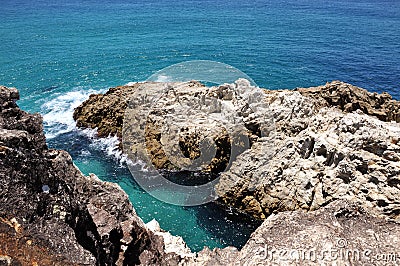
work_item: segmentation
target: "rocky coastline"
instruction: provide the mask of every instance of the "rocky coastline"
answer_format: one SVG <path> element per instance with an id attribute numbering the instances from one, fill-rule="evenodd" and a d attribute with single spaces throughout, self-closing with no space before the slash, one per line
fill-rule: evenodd
<path id="1" fill-rule="evenodd" d="M 147 116 L 145 147 L 135 137 L 125 149 L 128 155 L 132 148 L 137 152 L 148 153 L 152 164 L 158 169 L 173 169 L 182 159 L 164 151 L 174 149 L 171 144 L 174 139 L 169 139 L 163 143 L 161 126 L 162 117 L 172 113 L 185 122 L 179 135 L 180 150 L 187 153 L 188 160 L 195 158 L 199 153 L 199 139 L 211 136 L 217 144 L 216 158 L 201 170 L 220 173 L 222 177 L 216 187 L 220 201 L 227 205 L 241 210 L 259 219 L 265 219 L 272 213 L 301 209 L 306 210 L 315 210 L 335 200 L 344 198 L 358 202 L 375 214 L 399 220 L 400 188 L 400 102 L 395 100 L 388 94 L 372 93 L 344 82 L 336 81 L 317 87 L 275 91 L 262 89 L 263 95 L 259 95 L 256 89 L 253 95 L 247 96 L 251 102 L 243 101 L 243 95 L 237 94 L 254 90 L 247 82 L 240 81 L 235 84 L 230 84 L 208 88 L 197 82 L 169 85 L 173 87 L 173 93 L 166 92 L 158 99 L 156 108 L 165 113 Z M 123 86 L 111 89 L 105 94 L 93 95 L 75 110 L 74 117 L 80 127 L 98 128 L 99 136 L 114 134 L 121 138 L 123 126 L 124 112 L 129 106 L 129 95 L 133 95 L 140 86 L 147 86 L 142 90 L 151 95 L 152 91 L 162 90 L 165 84 L 159 83 L 141 84 L 137 83 L 132 86 Z M 198 122 L 195 118 L 187 119 L 187 111 L 179 109 L 184 101 L 194 102 L 206 97 L 230 108 L 211 110 L 208 114 L 225 114 L 245 124 L 244 133 L 250 140 L 249 145 L 242 150 L 229 168 L 219 172 L 217 165 L 229 161 L 232 147 L 223 143 L 229 142 L 226 136 L 226 128 L 214 123 Z M 262 136 L 259 129 L 267 124 L 272 129 Z M 261 102 L 266 103 L 253 109 L 247 107 Z M 200 121 L 205 121 L 204 117 L 200 117 Z"/>
<path id="2" fill-rule="evenodd" d="M 94 175 L 84 176 L 74 165 L 70 156 L 64 151 L 47 149 L 40 115 L 26 113 L 17 106 L 19 92 L 13 88 L 0 87 L 0 207 L 0 265 L 11 265 L 270 265 L 320 265 L 326 263 L 383 265 L 400 260 L 398 249 L 400 245 L 400 103 L 386 94 L 371 93 L 346 83 L 335 81 L 319 87 L 277 91 L 263 90 L 262 99 L 250 97 L 252 105 L 262 100 L 269 106 L 268 117 L 274 120 L 274 130 L 269 134 L 262 135 L 260 117 L 265 119 L 264 107 L 245 109 L 240 97 L 232 92 L 236 89 L 251 90 L 248 83 L 240 81 L 234 84 L 208 88 L 197 82 L 176 85 L 172 99 L 167 93 L 164 101 L 159 101 L 161 109 L 187 97 L 211 97 L 232 107 L 232 115 L 245 122 L 245 133 L 250 141 L 247 149 L 241 151 L 227 170 L 220 171 L 218 166 L 227 161 L 226 134 L 220 127 L 195 135 L 197 125 L 188 125 L 188 129 L 179 136 L 187 144 L 181 146 L 189 159 L 197 158 L 199 140 L 206 133 L 222 144 L 216 148 L 220 157 L 212 163 L 203 167 L 202 171 L 220 174 L 221 178 L 216 187 L 221 202 L 250 214 L 264 221 L 240 251 L 232 247 L 210 250 L 206 248 L 198 253 L 191 253 L 182 239 L 162 230 L 155 220 L 147 225 L 138 217 L 125 192 L 116 184 L 101 181 Z M 125 110 L 129 106 L 128 97 L 142 84 L 113 88 L 103 95 L 93 95 L 75 110 L 74 117 L 78 127 L 96 128 L 99 138 L 114 134 L 122 139 Z M 160 169 L 169 169 L 176 162 L 160 150 L 163 144 L 157 137 L 158 121 L 155 116 L 146 135 L 151 161 Z M 347 256 L 329 255 L 333 251 L 347 252 Z M 287 253 L 298 254 L 288 258 Z M 223 112 L 217 108 L 214 113 Z"/>

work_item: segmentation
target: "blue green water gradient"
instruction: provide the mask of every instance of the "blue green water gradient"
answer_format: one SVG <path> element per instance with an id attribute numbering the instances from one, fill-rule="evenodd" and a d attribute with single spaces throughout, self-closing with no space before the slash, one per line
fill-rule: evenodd
<path id="1" fill-rule="evenodd" d="M 255 226 L 249 221 L 242 221 L 214 206 L 209 205 L 196 208 L 175 207 L 156 201 L 135 185 L 126 168 L 120 165 L 113 155 L 109 156 L 104 145 L 83 136 L 75 127 L 71 111 L 92 92 L 100 92 L 109 87 L 144 80 L 158 70 L 178 62 L 190 60 L 212 60 L 229 64 L 248 74 L 258 85 L 272 89 L 313 86 L 337 79 L 378 92 L 387 91 L 399 100 L 400 62 L 400 0 L 337 0 L 333 1 L 317 0 L 244 0 L 135 0 L 1 0 L 0 5 L 0 84 L 17 87 L 21 93 L 20 106 L 26 110 L 43 113 L 46 133 L 50 147 L 65 149 L 71 153 L 76 164 L 85 173 L 93 172 L 105 180 L 118 182 L 127 192 L 141 217 L 146 221 L 156 218 L 164 229 L 183 236 L 193 250 L 199 250 L 205 245 L 212 247 L 231 245 L 241 246 Z"/>

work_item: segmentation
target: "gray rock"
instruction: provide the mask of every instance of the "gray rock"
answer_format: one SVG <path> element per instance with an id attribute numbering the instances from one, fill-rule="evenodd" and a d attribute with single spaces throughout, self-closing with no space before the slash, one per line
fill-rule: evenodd
<path id="1" fill-rule="evenodd" d="M 393 99 L 391 95 L 385 92 L 381 94 L 368 92 L 367 90 L 339 81 L 333 81 L 322 86 L 307 88 L 297 88 L 296 90 L 300 92 L 303 95 L 314 99 L 316 104 L 317 108 L 326 107 L 335 107 L 345 112 L 353 112 L 357 110 L 369 115 L 374 116 L 383 121 L 389 122 L 392 121 L 400 122 L 400 102 Z"/>
<path id="2" fill-rule="evenodd" d="M 345 113 L 333 107 L 318 107 L 313 99 L 306 97 L 295 91 L 268 91 L 267 96 L 276 124 L 276 135 L 269 138 L 261 138 L 248 150 L 241 154 L 229 170 L 222 174 L 217 190 L 226 204 L 231 205 L 264 219 L 273 213 L 295 209 L 315 210 L 335 200 L 344 198 L 358 202 L 375 214 L 399 220 L 400 189 L 397 182 L 400 175 L 400 165 L 398 159 L 400 152 L 399 140 L 400 132 L 400 124 L 395 122 L 383 122 L 358 110 L 351 113 Z"/>
<path id="3" fill-rule="evenodd" d="M 361 203 L 373 213 L 398 220 L 400 201 L 399 187 L 400 165 L 400 127 L 398 121 L 400 103 L 386 93 L 378 94 L 341 82 L 335 81 L 319 87 L 301 88 L 294 91 L 283 90 L 279 91 L 257 90 L 241 79 L 235 84 L 227 84 L 217 87 L 207 88 L 195 82 L 178 84 L 149 83 L 112 89 L 106 95 L 93 96 L 76 110 L 79 125 L 83 121 L 104 121 L 94 125 L 107 132 L 107 126 L 114 123 L 111 117 L 100 115 L 96 120 L 90 115 L 86 119 L 84 110 L 98 109 L 107 111 L 110 105 L 100 106 L 104 103 L 113 101 L 117 95 L 133 95 L 135 101 L 154 95 L 166 88 L 154 105 L 149 104 L 148 110 L 158 109 L 145 120 L 147 133 L 141 138 L 135 133 L 124 147 L 124 152 L 135 154 L 150 154 L 150 163 L 157 169 L 179 170 L 192 163 L 201 155 L 199 147 L 201 139 L 221 140 L 212 164 L 206 165 L 202 170 L 211 170 L 222 175 L 216 190 L 222 202 L 251 214 L 255 217 L 264 219 L 274 212 L 300 209 L 315 210 L 335 200 L 344 198 Z M 169 115 L 178 126 L 175 135 L 163 131 L 162 123 Z M 245 126 L 237 135 L 245 137 L 235 142 L 232 128 L 240 124 Z M 205 118 L 214 115 L 224 117 L 221 124 L 209 122 Z M 203 108 L 206 112 L 198 112 L 197 102 Z M 249 140 L 241 146 L 236 144 L 243 139 Z M 125 103 L 122 108 L 129 108 L 128 99 Z M 139 91 L 140 86 L 145 86 L 146 90 Z M 193 116 L 189 110 L 196 110 Z M 186 156 L 177 156 L 182 153 Z M 121 113 L 119 106 L 117 112 Z"/>
<path id="4" fill-rule="evenodd" d="M 313 212 L 296 211 L 288 212 L 282 212 L 269 216 L 264 222 L 252 235 L 244 247 L 239 251 L 227 248 L 221 250 L 217 249 L 213 251 L 203 250 L 196 259 L 187 265 L 398 265 L 400 257 L 399 249 L 400 243 L 400 228 L 397 223 L 385 221 L 370 215 L 363 210 L 360 205 L 343 200 L 338 200 Z"/>
<path id="5" fill-rule="evenodd" d="M 231 103 L 230 115 L 245 123 L 250 146 L 240 153 L 229 169 L 221 173 L 221 179 L 216 188 L 223 202 L 265 220 L 240 251 L 231 247 L 191 253 L 179 237 L 173 237 L 154 224 L 145 225 L 135 213 L 127 197 L 118 186 L 100 181 L 94 176 L 84 177 L 73 165 L 68 153 L 46 149 L 40 118 L 24 113 L 15 105 L 15 94 L 2 87 L 1 95 L 6 95 L 6 100 L 2 99 L 0 158 L 0 240 L 5 240 L 1 260 L 31 263 L 33 258 L 57 264 L 80 264 L 211 265 L 376 265 L 398 264 L 400 258 L 397 249 L 400 245 L 399 240 L 400 129 L 397 119 L 398 102 L 385 95 L 371 95 L 358 89 L 353 96 L 350 85 L 334 82 L 318 89 L 291 91 L 270 91 L 249 93 L 248 83 L 240 81 L 234 85 L 225 85 L 211 89 L 193 84 L 196 89 L 184 86 L 174 95 L 159 102 L 161 110 L 168 105 L 176 107 L 177 102 L 191 97 L 203 101 L 205 92 L 209 98 L 209 112 L 220 114 L 224 113 L 223 103 Z M 121 87 L 112 90 L 105 96 L 92 96 L 87 103 L 76 110 L 82 126 L 88 117 L 88 127 L 102 126 L 100 135 L 117 134 L 122 131 L 122 125 L 112 117 L 121 117 L 124 110 L 108 110 L 119 104 L 128 106 L 127 100 L 109 101 L 120 95 L 130 95 Z M 204 135 L 194 136 L 192 128 L 180 137 L 191 144 L 187 146 L 188 153 L 196 155 L 197 140 Z M 273 131 L 268 123 L 264 134 L 259 134 L 258 130 L 264 123 L 274 119 Z M 23 238 L 22 247 L 30 262 L 14 248 Z M 157 144 L 156 133 L 147 135 L 147 141 Z M 237 89 L 247 99 L 244 103 L 231 89 Z M 46 252 L 39 255 L 38 248 L 46 247 Z M 265 115 L 264 100 L 270 105 Z M 106 105 L 96 106 L 96 98 Z M 379 102 L 386 106 L 384 111 L 379 108 Z M 352 99 L 357 99 L 358 105 L 351 104 Z M 221 134 L 218 128 L 214 136 Z"/>

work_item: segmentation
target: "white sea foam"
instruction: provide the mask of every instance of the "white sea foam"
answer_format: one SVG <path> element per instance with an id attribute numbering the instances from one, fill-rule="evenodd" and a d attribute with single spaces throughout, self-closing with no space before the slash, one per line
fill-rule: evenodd
<path id="1" fill-rule="evenodd" d="M 158 75 L 156 79 L 154 80 L 157 82 L 167 82 L 171 80 L 171 77 L 166 75 Z"/>
<path id="2" fill-rule="evenodd" d="M 96 93 L 100 93 L 102 91 L 90 90 L 76 90 L 64 93 L 58 93 L 55 98 L 51 99 L 47 102 L 41 106 L 41 111 L 43 115 L 43 119 L 45 130 L 45 134 L 47 139 L 51 139 L 57 137 L 58 135 L 70 132 L 75 129 L 75 122 L 73 118 L 74 107 L 75 108 L 88 98 L 90 94 Z"/>
<path id="3" fill-rule="evenodd" d="M 138 83 L 136 82 L 127 82 L 129 83 L 125 84 L 125 86 L 133 86 Z"/>
<path id="4" fill-rule="evenodd" d="M 104 151 L 108 156 L 114 157 L 119 161 L 121 165 L 124 163 L 128 163 L 129 160 L 125 154 L 123 154 L 119 147 L 120 142 L 117 136 L 110 136 L 103 138 L 98 138 L 97 135 L 97 129 L 87 129 L 79 130 L 78 128 L 78 133 L 83 135 L 91 139 L 91 143 L 90 146 L 95 149 Z"/>
<path id="5" fill-rule="evenodd" d="M 104 138 L 97 138 L 97 129 L 86 129 L 82 130 L 77 128 L 73 116 L 74 109 L 87 99 L 88 99 L 90 94 L 97 93 L 103 93 L 105 90 L 88 90 L 80 89 L 64 93 L 59 93 L 52 99 L 41 106 L 41 111 L 43 115 L 43 121 L 45 129 L 45 134 L 47 139 L 52 139 L 62 134 L 74 131 L 82 135 L 91 139 L 91 148 L 103 150 L 108 156 L 112 156 L 119 160 L 121 164 L 128 161 L 127 157 L 123 154 L 119 148 L 119 139 L 115 136 L 111 136 Z M 83 153 L 90 155 L 90 151 L 84 149 Z"/>

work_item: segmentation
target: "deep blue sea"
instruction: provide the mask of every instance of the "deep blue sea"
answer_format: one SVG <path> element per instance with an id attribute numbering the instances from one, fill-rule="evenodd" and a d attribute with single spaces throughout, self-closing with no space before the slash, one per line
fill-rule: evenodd
<path id="1" fill-rule="evenodd" d="M 259 86 L 274 89 L 322 85 L 326 82 L 337 79 L 378 92 L 387 91 L 400 100 L 400 0 L 255 0 L 251 1 L 241 0 L 131 0 L 0 0 L 0 84 L 17 87 L 21 94 L 20 106 L 31 112 L 39 112 L 44 115 L 44 124 L 50 147 L 64 149 L 70 152 L 76 165 L 86 174 L 93 172 L 104 180 L 117 182 L 126 190 L 139 215 L 147 222 L 154 218 L 158 220 L 163 228 L 183 237 L 192 250 L 200 250 L 203 246 L 220 247 L 228 245 L 242 246 L 255 226 L 252 222 L 225 211 L 212 204 L 189 208 L 173 206 L 158 201 L 141 190 L 132 179 L 128 170 L 119 162 L 110 146 L 115 140 L 100 141 L 76 129 L 72 117 L 72 110 L 91 93 L 105 91 L 108 87 L 144 80 L 156 71 L 175 63 L 191 60 L 213 60 L 232 65 L 249 75 Z"/>

